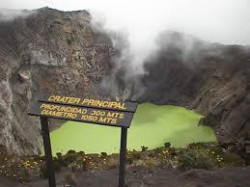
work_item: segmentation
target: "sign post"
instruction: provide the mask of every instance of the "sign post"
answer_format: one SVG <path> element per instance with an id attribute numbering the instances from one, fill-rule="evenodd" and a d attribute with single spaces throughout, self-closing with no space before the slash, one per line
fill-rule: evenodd
<path id="1" fill-rule="evenodd" d="M 47 172 L 49 183 L 49 187 L 56 187 L 55 173 L 53 161 L 51 147 L 49 131 L 48 122 L 48 118 L 46 117 L 40 117 L 41 121 L 42 131 L 42 135 L 44 144 L 44 148 L 46 160 L 46 164 Z"/>
<path id="2" fill-rule="evenodd" d="M 121 130 L 121 137 L 120 154 L 120 160 L 119 177 L 119 187 L 124 187 L 125 181 L 125 175 L 126 159 L 126 155 L 127 139 L 127 128 L 122 127 Z"/>
<path id="3" fill-rule="evenodd" d="M 40 116 L 42 128 L 42 132 L 46 162 L 47 171 L 49 183 L 49 187 L 56 187 L 55 173 L 54 168 L 52 156 L 51 146 L 49 132 L 48 122 L 48 118 L 62 119 L 65 120 L 85 122 L 98 124 L 117 127 L 121 128 L 120 156 L 119 179 L 119 187 L 124 187 L 125 183 L 126 154 L 127 140 L 127 130 L 130 126 L 133 116 L 137 108 L 138 103 L 128 102 L 108 101 L 102 100 L 82 98 L 71 97 L 52 95 L 51 96 L 40 98 L 32 107 L 28 115 L 36 116 Z"/>

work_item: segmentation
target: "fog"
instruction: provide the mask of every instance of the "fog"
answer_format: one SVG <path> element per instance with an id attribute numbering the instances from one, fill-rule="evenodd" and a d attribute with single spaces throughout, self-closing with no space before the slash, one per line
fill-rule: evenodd
<path id="1" fill-rule="evenodd" d="M 9 1 L 1 0 L 0 4 L 0 8 L 19 9 L 33 9 L 47 6 L 62 10 L 74 10 L 85 9 L 101 13 L 106 17 L 106 26 L 113 29 L 126 29 L 135 43 L 134 45 L 142 45 L 139 43 L 146 40 L 150 40 L 156 35 L 155 33 L 167 27 L 167 28 L 192 34 L 206 40 L 216 42 L 230 44 L 234 43 L 241 44 L 250 44 L 250 23 L 250 0 L 165 0 L 108 0 L 104 1 L 100 0 L 66 0 L 62 1 L 58 0 L 7 0 Z"/>
<path id="2" fill-rule="evenodd" d="M 224 44 L 237 44 L 250 45 L 250 0 L 162 0 L 108 0 L 104 1 L 100 0 L 66 0 L 62 1 L 58 0 L 9 0 L 7 1 L 1 0 L 0 4 L 0 8 L 17 9 L 34 9 L 47 6 L 61 10 L 71 10 L 88 9 L 92 14 L 95 21 L 103 21 L 105 29 L 110 29 L 116 31 L 122 31 L 127 34 L 131 51 L 136 54 L 134 61 L 139 61 L 147 54 L 151 53 L 158 46 L 155 46 L 155 39 L 164 29 L 178 31 L 193 35 L 207 41 L 223 43 Z"/>
<path id="3" fill-rule="evenodd" d="M 177 31 L 191 35 L 206 41 L 227 44 L 231 44 L 250 45 L 250 0 L 135 0 L 70 0 L 66 0 L 62 1 L 58 0 L 9 0 L 7 1 L 1 0 L 0 8 L 19 9 L 34 9 L 46 6 L 57 9 L 66 11 L 73 10 L 89 10 L 93 18 L 93 24 L 103 30 L 122 33 L 126 44 L 122 44 L 122 56 L 116 60 L 117 69 L 114 69 L 114 75 L 122 65 L 128 70 L 124 79 L 131 83 L 131 76 L 138 75 L 145 73 L 142 65 L 149 56 L 155 53 L 158 48 L 157 41 L 162 32 L 168 30 L 173 31 Z M 114 45 L 121 45 L 117 39 L 112 37 Z M 113 82 L 109 80 L 106 82 Z"/>
<path id="4" fill-rule="evenodd" d="M 34 12 L 32 11 L 23 10 L 19 9 L 18 10 L 8 9 L 0 9 L 0 21 L 10 21 L 17 17 L 23 17 L 23 18 L 28 16 L 32 14 Z"/>

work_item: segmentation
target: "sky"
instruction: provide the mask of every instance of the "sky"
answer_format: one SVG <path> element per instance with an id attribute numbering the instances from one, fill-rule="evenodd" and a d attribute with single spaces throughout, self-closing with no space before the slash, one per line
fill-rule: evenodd
<path id="1" fill-rule="evenodd" d="M 231 44 L 250 45 L 250 0 L 6 0 L 0 0 L 0 8 L 15 9 L 35 9 L 47 6 L 53 8 L 66 11 L 79 10 L 89 10 L 93 17 L 94 23 L 100 22 L 106 30 L 110 30 L 125 33 L 129 46 L 124 57 L 126 59 L 128 54 L 131 58 L 132 64 L 137 71 L 146 58 L 153 54 L 157 49 L 157 37 L 164 31 L 168 30 L 173 31 L 177 31 L 192 35 L 206 41 L 227 44 Z"/>
<path id="2" fill-rule="evenodd" d="M 176 30 L 192 34 L 205 40 L 214 42 L 218 42 L 228 44 L 250 44 L 250 0 L 7 0 L 0 0 L 0 8 L 19 9 L 34 9 L 47 6 L 61 10 L 74 10 L 85 9 L 89 10 L 100 18 L 107 21 L 105 27 L 112 29 L 119 29 L 126 30 L 135 39 L 143 34 L 145 39 L 154 38 L 157 33 L 163 30 Z"/>

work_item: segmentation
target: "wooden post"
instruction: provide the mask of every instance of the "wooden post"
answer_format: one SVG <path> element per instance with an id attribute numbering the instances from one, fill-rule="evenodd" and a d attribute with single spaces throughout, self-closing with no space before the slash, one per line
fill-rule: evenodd
<path id="1" fill-rule="evenodd" d="M 121 129 L 121 136 L 120 153 L 120 160 L 119 177 L 119 187 L 124 187 L 125 185 L 125 175 L 126 159 L 126 155 L 127 139 L 127 128 L 123 127 Z"/>
<path id="2" fill-rule="evenodd" d="M 49 132 L 48 119 L 47 117 L 40 117 L 42 130 L 42 134 L 44 145 L 44 149 L 46 160 L 46 167 L 49 183 L 49 187 L 56 187 L 55 173 L 53 161 L 51 148 L 50 137 Z"/>

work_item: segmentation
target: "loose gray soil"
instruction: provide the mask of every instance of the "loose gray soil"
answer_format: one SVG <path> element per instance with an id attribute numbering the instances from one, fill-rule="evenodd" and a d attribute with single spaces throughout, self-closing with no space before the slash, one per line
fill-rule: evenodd
<path id="1" fill-rule="evenodd" d="M 148 169 L 140 167 L 131 167 L 127 169 L 127 186 L 132 187 L 148 187 L 146 186 L 155 187 L 250 187 L 250 167 L 236 168 L 232 168 L 212 170 L 206 170 L 196 169 L 188 171 L 173 170 L 160 168 L 156 168 Z M 66 184 L 77 187 L 116 187 L 118 178 L 118 169 L 109 169 L 111 170 L 99 171 L 92 171 L 77 173 L 73 174 L 66 171 L 61 172 L 57 177 L 57 187 L 62 187 Z M 3 178 L 0 178 L 0 187 L 47 187 L 47 181 L 43 180 L 35 181 L 31 183 L 25 183 L 21 184 L 15 183 Z"/>

